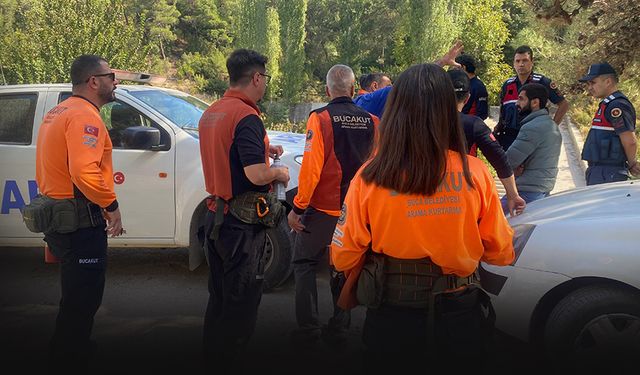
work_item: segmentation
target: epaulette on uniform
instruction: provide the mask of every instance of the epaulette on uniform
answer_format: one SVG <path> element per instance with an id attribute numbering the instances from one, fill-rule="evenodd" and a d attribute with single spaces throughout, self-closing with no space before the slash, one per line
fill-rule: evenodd
<path id="1" fill-rule="evenodd" d="M 534 74 L 536 73 L 532 74 L 532 81 L 535 82 L 541 81 L 544 77 L 544 76 L 540 74 Z"/>
<path id="2" fill-rule="evenodd" d="M 517 76 L 513 76 L 509 78 L 506 81 L 507 84 L 510 83 L 514 82 L 516 80 Z"/>

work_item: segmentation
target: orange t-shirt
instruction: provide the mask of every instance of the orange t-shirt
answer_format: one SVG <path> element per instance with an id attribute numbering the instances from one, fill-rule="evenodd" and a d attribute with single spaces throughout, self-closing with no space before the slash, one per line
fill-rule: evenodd
<path id="1" fill-rule="evenodd" d="M 87 199 L 103 208 L 117 204 L 114 189 L 112 158 L 112 143 L 98 110 L 94 105 L 84 98 L 73 96 L 62 102 L 47 113 L 38 133 L 36 152 L 36 180 L 41 193 L 52 198 L 61 199 L 74 197 L 73 183 L 84 194 Z"/>
<path id="2" fill-rule="evenodd" d="M 457 153 L 449 151 L 445 178 L 437 192 L 431 196 L 410 195 L 400 194 L 363 181 L 360 170 L 353 179 L 346 197 L 342 215 L 335 230 L 331 248 L 331 259 L 337 270 L 346 271 L 355 268 L 369 247 L 376 252 L 403 259 L 417 259 L 427 257 L 442 268 L 444 273 L 465 277 L 473 273 L 481 260 L 495 265 L 508 265 L 514 260 L 514 251 L 512 243 L 513 232 L 504 216 L 493 179 L 483 162 L 473 157 L 467 157 L 474 187 L 469 186 L 464 177 L 461 159 Z"/>

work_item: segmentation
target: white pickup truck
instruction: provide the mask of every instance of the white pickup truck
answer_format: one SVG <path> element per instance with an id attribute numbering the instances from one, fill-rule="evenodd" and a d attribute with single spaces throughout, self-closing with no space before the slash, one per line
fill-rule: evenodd
<path id="1" fill-rule="evenodd" d="M 114 180 L 127 235 L 108 239 L 111 247 L 151 247 L 166 248 L 185 247 L 189 249 L 189 267 L 192 271 L 203 262 L 203 220 L 206 208 L 203 202 L 208 195 L 205 190 L 199 149 L 197 124 L 208 104 L 184 92 L 145 85 L 119 85 L 116 91 L 116 100 L 100 109 L 113 143 Z M 0 210 L 0 246 L 44 246 L 42 235 L 29 232 L 23 222 L 20 210 L 38 191 L 35 179 L 35 148 L 38 129 L 45 114 L 57 104 L 71 95 L 71 85 L 67 84 L 0 86 L 0 187 L 2 194 Z M 266 287 L 271 288 L 283 283 L 291 273 L 291 247 L 288 227 L 285 219 L 280 227 L 269 230 L 265 277 Z M 304 148 L 304 134 L 268 132 L 271 143 L 283 145 L 285 152 L 281 160 L 290 169 L 291 180 L 287 189 L 287 197 L 290 202 L 297 189 L 298 172 Z M 146 149 L 135 149 L 122 142 L 123 131 L 132 127 L 145 127 L 159 130 L 160 142 Z"/>

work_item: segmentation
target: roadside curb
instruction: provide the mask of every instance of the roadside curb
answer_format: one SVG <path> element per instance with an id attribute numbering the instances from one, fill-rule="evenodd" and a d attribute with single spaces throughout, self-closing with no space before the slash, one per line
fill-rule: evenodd
<path id="1" fill-rule="evenodd" d="M 563 119 L 563 125 L 566 124 L 568 130 L 569 138 L 573 144 L 574 148 L 578 152 L 578 156 L 580 156 L 582 152 L 582 148 L 584 144 L 584 141 L 581 133 L 577 126 L 573 123 L 568 115 Z M 583 173 L 586 172 L 587 167 L 587 163 L 579 157 L 576 161 Z"/>

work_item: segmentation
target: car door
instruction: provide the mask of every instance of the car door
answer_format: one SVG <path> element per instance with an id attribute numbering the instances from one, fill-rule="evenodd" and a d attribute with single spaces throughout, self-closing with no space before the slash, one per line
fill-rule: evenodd
<path id="1" fill-rule="evenodd" d="M 111 240 L 115 244 L 149 246 L 168 245 L 174 242 L 175 226 L 175 136 L 170 128 L 161 125 L 160 120 L 142 109 L 132 99 L 117 93 L 117 100 L 103 106 L 100 112 L 113 144 L 114 185 L 122 216 L 123 225 L 127 232 L 125 236 Z M 135 126 L 153 127 L 161 131 L 160 147 L 153 150 L 130 149 L 124 139 L 124 129 Z M 59 101 L 66 99 L 71 93 L 63 93 Z"/>
<path id="2" fill-rule="evenodd" d="M 26 89 L 7 89 L 0 92 L 0 188 L 1 192 L 0 217 L 0 245 L 12 245 L 29 239 L 36 240 L 43 235 L 34 233 L 28 231 L 22 220 L 20 209 L 37 194 L 37 186 L 35 182 L 35 140 L 37 136 L 34 131 L 35 122 L 39 123 L 44 112 L 44 91 L 40 88 Z"/>

